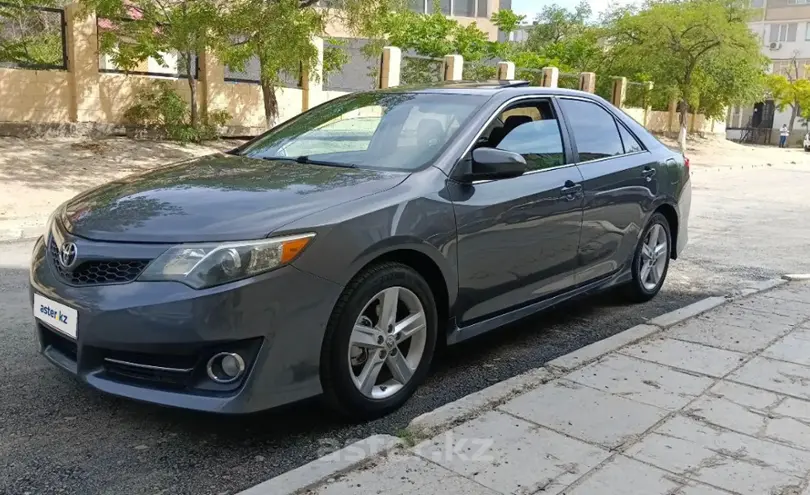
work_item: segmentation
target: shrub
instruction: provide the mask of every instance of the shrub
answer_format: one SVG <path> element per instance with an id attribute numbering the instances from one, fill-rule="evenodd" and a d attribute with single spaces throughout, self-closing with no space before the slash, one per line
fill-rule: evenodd
<path id="1" fill-rule="evenodd" d="M 218 138 L 218 129 L 226 124 L 231 118 L 230 114 L 223 110 L 210 111 L 207 115 L 203 115 L 202 124 L 195 127 L 191 125 L 189 105 L 168 82 L 160 81 L 136 93 L 136 103 L 127 108 L 124 114 L 124 118 L 127 123 L 142 126 L 148 129 L 157 131 L 168 139 L 184 142 L 198 142 Z"/>

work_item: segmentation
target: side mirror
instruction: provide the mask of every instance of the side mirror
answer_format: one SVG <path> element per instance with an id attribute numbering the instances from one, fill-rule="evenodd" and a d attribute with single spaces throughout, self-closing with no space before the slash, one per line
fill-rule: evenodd
<path id="1" fill-rule="evenodd" d="M 523 156 L 517 153 L 491 148 L 482 147 L 473 150 L 469 173 L 464 174 L 464 178 L 470 182 L 480 180 L 496 180 L 516 177 L 525 173 L 527 169 L 527 162 Z"/>

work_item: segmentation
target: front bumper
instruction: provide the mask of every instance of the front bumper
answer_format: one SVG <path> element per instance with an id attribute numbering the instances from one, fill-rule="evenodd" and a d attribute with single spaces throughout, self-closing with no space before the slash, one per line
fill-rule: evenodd
<path id="1" fill-rule="evenodd" d="M 35 320 L 42 354 L 52 362 L 98 390 L 137 400 L 169 406 L 220 413 L 250 413 L 321 394 L 319 371 L 321 344 L 329 316 L 342 288 L 338 285 L 289 266 L 249 279 L 205 290 L 195 290 L 176 282 L 135 282 L 107 285 L 71 286 L 56 273 L 41 237 L 34 247 L 30 280 L 30 298 L 36 293 L 78 310 L 78 328 L 76 341 Z M 205 364 L 211 355 L 223 351 L 236 350 L 246 357 L 248 371 L 234 384 L 222 385 L 207 378 Z M 105 243 L 92 243 L 97 250 L 119 248 Z M 121 366 L 121 362 L 148 366 Z M 91 241 L 75 239 L 85 245 Z"/>

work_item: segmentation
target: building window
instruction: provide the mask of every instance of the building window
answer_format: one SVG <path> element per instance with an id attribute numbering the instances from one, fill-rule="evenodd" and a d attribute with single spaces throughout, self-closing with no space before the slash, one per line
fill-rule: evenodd
<path id="1" fill-rule="evenodd" d="M 783 24 L 770 24 L 770 33 L 769 42 L 796 42 L 797 23 L 787 23 Z"/>
<path id="2" fill-rule="evenodd" d="M 483 18 L 489 18 L 488 11 L 488 4 L 489 4 L 488 0 L 478 0 L 477 13 L 476 17 Z"/>
<path id="3" fill-rule="evenodd" d="M 805 38 L 806 41 L 810 41 L 810 23 L 809 21 L 806 25 L 806 29 Z"/>
<path id="4" fill-rule="evenodd" d="M 810 0 L 788 0 L 788 4 L 791 5 L 804 5 L 810 3 Z"/>
<path id="5" fill-rule="evenodd" d="M 763 0 L 751 0 L 750 4 L 751 8 L 761 8 L 763 5 Z"/>
<path id="6" fill-rule="evenodd" d="M 453 15 L 456 16 L 471 17 L 475 17 L 476 0 L 453 0 Z"/>
<path id="7" fill-rule="evenodd" d="M 440 12 L 446 15 L 450 15 L 462 17 L 468 17 L 489 18 L 489 14 L 488 10 L 489 0 L 440 0 L 439 4 L 440 8 Z M 410 10 L 420 13 L 433 13 L 434 0 L 408 0 L 407 4 Z"/>

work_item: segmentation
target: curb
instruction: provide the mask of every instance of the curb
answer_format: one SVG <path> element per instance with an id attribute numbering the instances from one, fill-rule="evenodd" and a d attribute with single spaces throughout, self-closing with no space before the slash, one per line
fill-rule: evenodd
<path id="1" fill-rule="evenodd" d="M 236 495 L 293 495 L 355 468 L 403 444 L 401 439 L 388 435 L 373 435 L 327 455 L 300 467 L 240 492 Z"/>
<path id="2" fill-rule="evenodd" d="M 786 281 L 805 281 L 810 280 L 810 274 L 787 274 L 782 276 L 782 278 Z"/>
<path id="3" fill-rule="evenodd" d="M 519 394 L 536 388 L 559 376 L 594 362 L 606 354 L 637 342 L 677 324 L 729 302 L 778 287 L 788 281 L 776 279 L 754 283 L 740 290 L 739 295 L 726 297 L 712 296 L 655 318 L 644 324 L 638 325 L 550 361 L 543 367 L 534 369 L 498 383 L 449 403 L 413 419 L 406 428 L 409 444 L 428 438 L 453 427 L 497 406 Z M 374 458 L 406 444 L 404 440 L 388 435 L 374 435 L 328 455 L 241 492 L 236 495 L 295 495 L 369 462 Z"/>
<path id="4" fill-rule="evenodd" d="M 32 229 L 0 229 L 0 244 L 33 241 L 39 237 L 40 231 L 44 232 L 45 228 L 43 224 L 42 228 Z"/>

